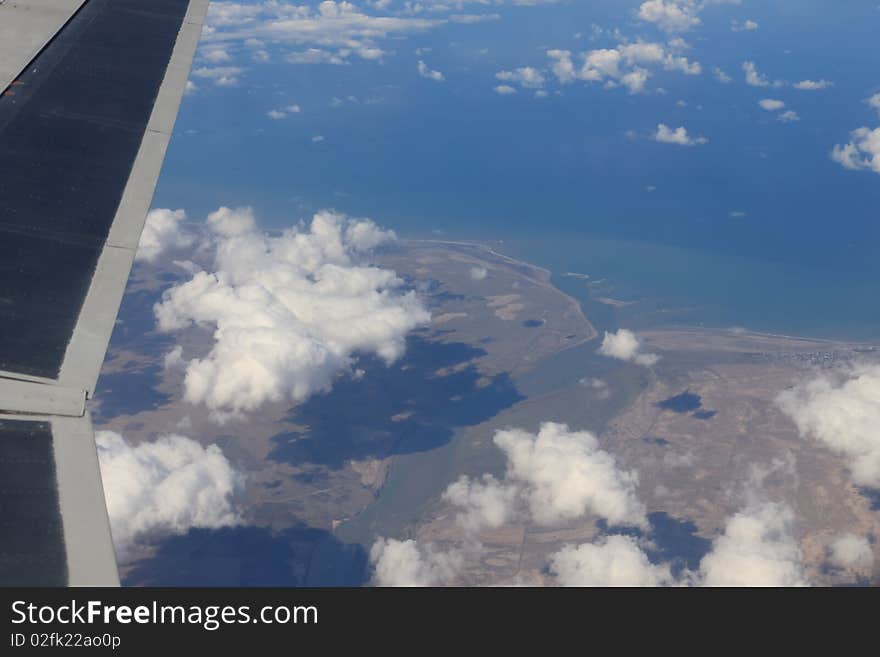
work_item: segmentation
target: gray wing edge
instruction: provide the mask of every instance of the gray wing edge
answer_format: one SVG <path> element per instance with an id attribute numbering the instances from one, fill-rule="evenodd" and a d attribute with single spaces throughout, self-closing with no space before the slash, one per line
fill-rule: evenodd
<path id="1" fill-rule="evenodd" d="M 66 417 L 54 415 L 33 414 L 23 415 L 1 413 L 0 420 L 25 420 L 29 422 L 46 422 L 50 424 L 55 471 L 54 475 L 58 496 L 58 511 L 63 529 L 64 553 L 66 560 L 66 585 L 72 587 L 91 586 L 118 587 L 120 583 L 106 506 L 97 450 L 90 415 L 86 411 L 82 417 Z"/>
<path id="2" fill-rule="evenodd" d="M 14 372 L 0 371 L 0 380 L 46 384 L 58 388 L 69 388 L 72 395 L 84 391 L 87 398 L 92 397 L 110 339 L 164 158 L 170 140 L 210 0 L 190 0 L 189 4 L 132 169 L 72 335 L 57 379 L 50 379 Z M 0 389 L 0 410 L 18 411 L 8 405 Z M 43 412 L 56 413 L 51 406 Z M 54 33 L 40 42 L 48 41 Z"/>
<path id="3" fill-rule="evenodd" d="M 102 253 L 61 367 L 58 382 L 61 386 L 84 390 L 91 398 L 102 365 L 128 278 L 181 102 L 210 0 L 191 0 L 174 48 L 137 156 Z"/>
<path id="4" fill-rule="evenodd" d="M 0 419 L 44 420 L 51 424 L 60 510 L 62 519 L 69 586 L 119 586 L 119 579 L 92 424 L 85 403 L 92 396 L 107 349 L 164 158 L 172 133 L 210 0 L 191 0 L 179 33 L 143 139 L 70 342 L 57 381 L 0 371 Z M 52 32 L 31 45 L 33 55 L 65 24 L 66 17 Z M 83 2 L 64 1 L 69 5 L 67 19 Z"/>
<path id="5" fill-rule="evenodd" d="M 6 2 L 0 0 L 0 91 L 6 89 L 76 12 L 86 0 L 29 0 L 25 2 Z"/>

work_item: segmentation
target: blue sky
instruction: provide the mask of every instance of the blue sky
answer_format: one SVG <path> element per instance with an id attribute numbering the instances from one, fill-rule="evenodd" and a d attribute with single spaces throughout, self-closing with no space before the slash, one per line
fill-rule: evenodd
<path id="1" fill-rule="evenodd" d="M 794 314 L 810 315 L 815 295 L 838 294 L 839 312 L 873 324 L 872 283 L 876 279 L 880 182 L 880 109 L 868 102 L 880 89 L 875 53 L 880 14 L 877 2 L 628 0 L 587 2 L 400 2 L 213 2 L 208 25 L 155 200 L 156 207 L 182 207 L 195 219 L 223 205 L 252 205 L 264 227 L 285 226 L 327 207 L 371 219 L 404 235 L 515 241 L 535 243 L 534 256 L 546 264 L 594 272 L 580 242 L 598 239 L 685 249 L 714 285 L 724 285 L 734 316 L 758 273 L 776 277 L 778 294 L 802 300 Z M 658 251 L 655 266 L 633 267 L 609 257 L 607 273 L 645 283 L 643 292 L 691 294 L 681 276 L 667 277 L 669 256 Z M 744 283 L 731 282 L 739 268 L 752 272 Z"/>

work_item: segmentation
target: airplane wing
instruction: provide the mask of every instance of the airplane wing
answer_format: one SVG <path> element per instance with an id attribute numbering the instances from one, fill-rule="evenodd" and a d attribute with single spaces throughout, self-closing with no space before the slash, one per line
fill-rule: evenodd
<path id="1" fill-rule="evenodd" d="M 209 0 L 0 0 L 0 526 L 0 585 L 119 585 L 93 432 L 85 401 L 93 394 L 187 80 Z"/>

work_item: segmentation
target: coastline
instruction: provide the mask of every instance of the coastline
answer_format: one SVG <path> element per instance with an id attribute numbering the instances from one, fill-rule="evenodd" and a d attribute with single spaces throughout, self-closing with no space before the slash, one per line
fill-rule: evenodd
<path id="1" fill-rule="evenodd" d="M 536 271 L 546 277 L 546 285 L 554 289 L 577 305 L 580 315 L 592 326 L 595 333 L 591 339 L 595 339 L 605 330 L 613 331 L 618 328 L 616 321 L 602 322 L 597 321 L 596 312 L 607 309 L 612 316 L 620 309 L 637 305 L 639 301 L 624 301 L 612 299 L 616 303 L 606 303 L 607 296 L 594 297 L 586 286 L 578 286 L 578 290 L 583 294 L 582 300 L 553 281 L 569 281 L 574 285 L 583 281 L 602 282 L 605 278 L 594 281 L 591 274 L 572 271 L 556 272 L 551 269 L 524 259 L 514 257 L 498 251 L 496 247 L 478 241 L 431 239 L 401 239 L 403 244 L 434 244 L 440 246 L 475 249 L 512 265 Z M 736 326 L 710 325 L 703 321 L 690 323 L 685 321 L 666 324 L 648 325 L 634 329 L 640 332 L 679 331 L 708 332 L 747 336 L 755 338 L 770 338 L 802 342 L 822 343 L 853 347 L 863 347 L 880 350 L 880 339 L 858 339 L 850 337 L 835 337 L 824 334 L 780 332 L 774 330 Z M 586 340 L 570 347 L 578 346 L 590 340 Z"/>

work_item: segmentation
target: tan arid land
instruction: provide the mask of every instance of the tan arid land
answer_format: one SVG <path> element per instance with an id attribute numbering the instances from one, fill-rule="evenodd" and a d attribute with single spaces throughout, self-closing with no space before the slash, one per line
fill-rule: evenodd
<path id="1" fill-rule="evenodd" d="M 742 507 L 745 486 L 757 476 L 769 499 L 786 501 L 796 511 L 798 536 L 811 579 L 817 583 L 877 582 L 878 572 L 845 572 L 826 567 L 828 538 L 842 530 L 880 538 L 880 513 L 870 497 L 849 483 L 846 459 L 798 435 L 794 425 L 774 404 L 779 392 L 822 369 L 880 356 L 872 346 L 733 331 L 685 328 L 641 331 L 646 348 L 662 357 L 651 370 L 596 356 L 599 334 L 576 301 L 551 285 L 549 272 L 475 244 L 435 241 L 407 241 L 379 258 L 419 291 L 432 313 L 432 323 L 416 334 L 406 358 L 389 368 L 371 361 L 361 381 L 342 380 L 332 393 L 299 409 L 276 403 L 242 420 L 217 425 L 203 408 L 182 401 L 182 370 L 163 369 L 154 331 L 141 338 L 114 336 L 103 374 L 141 375 L 161 398 L 153 407 L 102 418 L 99 406 L 97 428 L 117 430 L 134 443 L 162 433 L 181 433 L 206 444 L 217 443 L 248 479 L 241 505 L 245 522 L 280 532 L 290 527 L 315 527 L 335 533 L 342 541 L 368 544 L 376 534 L 454 545 L 463 537 L 441 492 L 461 474 L 503 473 L 503 459 L 490 440 L 497 429 L 515 426 L 535 430 L 540 422 L 552 420 L 594 432 L 623 467 L 639 471 L 639 493 L 649 512 L 661 514 L 666 526 L 679 533 L 682 549 L 696 555 L 723 527 L 725 519 Z M 565 544 L 589 540 L 598 534 L 595 518 L 588 517 L 568 526 L 549 529 L 523 525 L 508 526 L 481 536 L 484 550 L 470 557 L 461 584 L 546 583 L 547 556 Z M 698 396 L 707 419 L 659 408 L 657 403 L 687 391 Z M 128 292 L 157 290 L 162 281 L 154 270 L 137 268 Z M 210 348 L 210 333 L 201 328 L 176 337 L 192 354 Z M 334 432 L 333 415 L 339 413 L 346 426 L 344 439 Z M 303 448 L 317 434 L 330 443 Z M 134 558 L 149 559 L 156 551 L 146 546 Z M 419 437 L 436 434 L 436 442 L 422 446 Z M 880 563 L 880 547 L 874 538 L 875 563 Z M 389 398 L 389 390 L 400 390 L 401 399 Z M 113 403 L 112 389 L 103 397 Z"/>
<path id="2" fill-rule="evenodd" d="M 827 567 L 827 546 L 835 535 L 845 531 L 868 537 L 880 535 L 880 511 L 868 496 L 850 482 L 846 459 L 797 434 L 794 424 L 773 403 L 779 392 L 821 369 L 871 355 L 865 346 L 741 332 L 681 329 L 643 332 L 646 348 L 662 355 L 648 385 L 628 407 L 614 417 L 599 437 L 603 448 L 615 455 L 624 467 L 638 470 L 640 477 L 639 491 L 650 512 L 663 512 L 678 521 L 693 522 L 697 536 L 710 539 L 722 531 L 727 518 L 742 508 L 747 486 L 758 477 L 768 499 L 787 502 L 795 512 L 799 542 L 811 582 L 819 584 L 835 584 L 877 580 L 878 570 L 845 572 Z M 542 572 L 549 554 L 564 544 L 590 540 L 598 535 L 593 518 L 553 531 L 529 526 L 508 527 L 481 537 L 488 548 L 467 576 L 475 581 L 539 583 L 546 581 Z M 414 535 L 424 541 L 454 542 L 459 532 L 451 509 L 439 503 L 434 519 L 418 528 Z M 699 395 L 704 409 L 716 412 L 709 421 L 657 407 L 657 403 L 686 391 Z M 875 564 L 879 548 L 874 540 Z"/>

